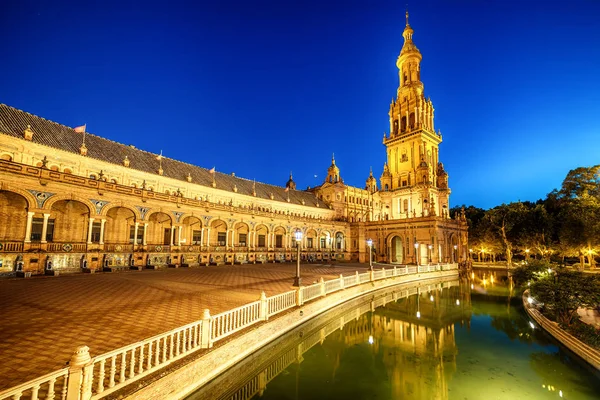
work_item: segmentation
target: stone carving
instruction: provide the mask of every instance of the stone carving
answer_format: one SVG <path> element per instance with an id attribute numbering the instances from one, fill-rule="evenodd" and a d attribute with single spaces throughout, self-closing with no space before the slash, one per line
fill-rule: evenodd
<path id="1" fill-rule="evenodd" d="M 181 216 L 184 214 L 183 212 L 171 211 L 173 215 L 174 215 L 176 219 L 176 223 L 179 223 L 180 221 Z"/>
<path id="2" fill-rule="evenodd" d="M 149 210 L 149 208 L 144 207 L 140 206 L 136 206 L 136 207 L 140 213 L 141 218 L 142 220 L 146 218 L 145 217 L 147 213 Z"/>
<path id="3" fill-rule="evenodd" d="M 110 203 L 110 202 L 103 201 L 95 199 L 89 199 L 94 205 L 96 208 L 96 214 L 99 215 L 104 207 Z"/>
<path id="4" fill-rule="evenodd" d="M 36 199 L 39 208 L 43 208 L 44 205 L 47 200 L 54 195 L 55 195 L 55 193 L 47 192 L 42 192 L 30 189 L 28 191 L 34 195 Z"/>

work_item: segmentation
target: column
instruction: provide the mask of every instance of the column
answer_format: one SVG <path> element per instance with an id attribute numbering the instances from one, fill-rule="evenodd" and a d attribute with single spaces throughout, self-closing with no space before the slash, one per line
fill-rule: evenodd
<path id="1" fill-rule="evenodd" d="M 147 245 L 147 237 L 148 223 L 144 223 L 144 228 L 142 241 L 142 245 Z"/>
<path id="2" fill-rule="evenodd" d="M 234 227 L 231 231 L 231 243 L 232 247 L 234 247 L 236 243 L 235 238 L 235 233 L 236 235 L 235 229 Z"/>
<path id="3" fill-rule="evenodd" d="M 137 243 L 137 240 L 139 225 L 140 224 L 136 221 L 134 224 L 134 236 L 133 241 L 134 247 Z"/>
<path id="4" fill-rule="evenodd" d="M 207 228 L 206 241 L 206 245 L 207 247 L 210 246 L 210 227 Z"/>
<path id="5" fill-rule="evenodd" d="M 174 237 L 175 226 L 171 226 L 170 241 L 170 246 L 173 246 L 174 244 L 173 236 Z"/>
<path id="6" fill-rule="evenodd" d="M 104 244 L 104 239 L 105 227 L 106 219 L 102 219 L 101 222 L 101 226 L 100 235 L 99 244 Z M 145 231 L 144 233 L 144 238 L 145 236 Z"/>
<path id="7" fill-rule="evenodd" d="M 42 230 L 41 243 L 47 243 L 46 237 L 47 233 L 48 220 L 50 215 L 48 212 L 48 214 L 44 213 L 43 216 L 43 225 Z"/>
<path id="8" fill-rule="evenodd" d="M 87 243 L 90 244 L 92 243 L 92 233 L 93 223 L 95 219 L 90 217 L 89 220 L 88 228 Z"/>
<path id="9" fill-rule="evenodd" d="M 226 232 L 225 243 L 225 244 L 226 249 L 229 245 L 229 234 L 230 230 L 228 229 Z"/>
<path id="10" fill-rule="evenodd" d="M 182 227 L 181 225 L 177 227 L 178 229 L 177 246 L 181 246 L 181 239 L 182 231 Z"/>
<path id="11" fill-rule="evenodd" d="M 253 233 L 253 247 L 256 248 L 256 230 L 254 230 Z"/>
<path id="12" fill-rule="evenodd" d="M 35 212 L 28 212 L 27 215 L 26 230 L 24 242 L 29 243 L 31 242 L 32 221 Z"/>
<path id="13" fill-rule="evenodd" d="M 204 242 L 204 232 L 205 228 L 203 227 L 201 227 L 201 231 L 200 246 L 203 246 Z"/>

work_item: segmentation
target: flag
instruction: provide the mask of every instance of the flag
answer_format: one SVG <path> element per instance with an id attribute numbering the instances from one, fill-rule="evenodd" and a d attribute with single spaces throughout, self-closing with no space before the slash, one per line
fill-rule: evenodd
<path id="1" fill-rule="evenodd" d="M 78 133 L 85 133 L 86 131 L 86 124 L 82 125 L 84 126 L 80 126 L 73 128 L 74 131 Z"/>
<path id="2" fill-rule="evenodd" d="M 289 192 L 289 187 L 286 187 L 285 190 L 285 192 Z"/>
<path id="3" fill-rule="evenodd" d="M 214 167 L 208 171 L 210 172 L 208 173 L 214 174 L 215 172 L 215 167 Z"/>

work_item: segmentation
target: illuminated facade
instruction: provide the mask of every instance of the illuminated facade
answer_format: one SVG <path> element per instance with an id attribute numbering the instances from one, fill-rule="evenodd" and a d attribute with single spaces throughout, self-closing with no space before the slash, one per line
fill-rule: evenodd
<path id="1" fill-rule="evenodd" d="M 371 172 L 364 189 L 345 185 L 333 158 L 326 180 L 321 186 L 306 191 L 298 190 L 291 176 L 285 187 L 264 184 L 173 160 L 70 128 L 5 105 L 0 105 L 0 272 L 49 273 L 126 268 L 292 261 L 296 257 L 294 231 L 302 230 L 301 257 L 307 261 L 367 261 L 369 251 L 365 241 L 372 237 L 376 261 L 399 263 L 421 263 L 453 262 L 465 258 L 466 224 L 463 215 L 450 219 L 448 177 L 438 159 L 441 134 L 434 132 L 432 103 L 424 97 L 420 74 L 421 55 L 412 41 L 412 30 L 407 21 L 403 36 L 405 42 L 397 62 L 400 78 L 397 98 L 390 106 L 390 132 L 384 138 L 388 158 L 379 185 Z"/>

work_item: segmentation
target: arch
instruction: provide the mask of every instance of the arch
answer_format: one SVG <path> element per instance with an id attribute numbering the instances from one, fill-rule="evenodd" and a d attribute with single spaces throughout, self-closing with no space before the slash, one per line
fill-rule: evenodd
<path id="1" fill-rule="evenodd" d="M 96 215 L 96 207 L 87 199 L 71 194 L 67 194 L 63 195 L 55 195 L 49 198 L 44 205 L 44 210 L 51 210 L 52 206 L 56 203 L 60 201 L 76 201 L 84 204 L 88 208 L 88 212 L 93 216 Z"/>
<path id="2" fill-rule="evenodd" d="M 415 113 L 413 112 L 411 112 L 409 116 L 409 126 L 411 129 L 414 128 L 415 124 Z"/>
<path id="3" fill-rule="evenodd" d="M 127 207 L 119 206 L 115 206 L 108 209 L 105 214 L 106 218 L 104 233 L 104 242 L 108 244 L 124 244 L 133 243 L 135 227 L 135 222 L 139 222 L 139 218 L 133 210 Z M 138 238 L 143 235 L 143 225 L 138 226 Z"/>
<path id="4" fill-rule="evenodd" d="M 254 241 L 255 247 L 266 247 L 268 242 L 267 243 L 267 239 L 269 232 L 269 231 L 268 227 L 264 224 L 259 224 L 254 227 L 255 243 Z"/>
<path id="5" fill-rule="evenodd" d="M 28 209 L 37 208 L 37 202 L 33 194 L 25 190 L 15 187 L 7 185 L 3 185 L 3 189 L 0 189 L 0 194 L 2 191 L 11 192 L 17 194 L 18 194 L 26 200 Z"/>
<path id="6" fill-rule="evenodd" d="M 89 206 L 79 200 L 67 198 L 55 201 L 48 207 L 50 215 L 48 219 L 48 225 L 46 237 L 47 241 L 68 243 L 75 242 L 83 243 L 87 241 L 88 226 L 91 213 Z"/>
<path id="7" fill-rule="evenodd" d="M 399 235 L 395 234 L 391 234 L 388 238 L 388 262 L 393 264 L 397 264 L 406 263 L 405 258 L 405 252 L 403 238 Z"/>
<path id="8" fill-rule="evenodd" d="M 11 161 L 13 161 L 13 158 L 11 154 L 7 153 L 1 153 L 0 156 L 0 160 Z"/>
<path id="9" fill-rule="evenodd" d="M 335 243 L 334 244 L 334 249 L 337 251 L 344 251 L 346 246 L 345 245 L 345 234 L 341 231 L 337 231 L 335 234 L 334 239 Z"/>
<path id="10" fill-rule="evenodd" d="M 332 237 L 330 232 L 327 230 L 322 230 L 319 235 L 319 245 L 321 249 L 332 249 L 334 244 L 334 241 Z"/>
<path id="11" fill-rule="evenodd" d="M 20 194 L 12 191 L 4 190 L 0 190 L 0 214 L 0 240 L 7 241 L 23 241 L 25 238 L 27 223 L 27 213 L 29 206 L 27 198 Z"/>
<path id="12" fill-rule="evenodd" d="M 237 222 L 234 226 L 235 236 L 233 239 L 235 246 L 247 247 L 249 242 L 250 227 L 247 223 L 243 222 Z"/>
<path id="13" fill-rule="evenodd" d="M 306 248 L 311 249 L 315 249 L 317 246 L 317 233 L 315 229 L 313 228 L 308 228 L 305 235 L 305 240 Z"/>
<path id="14" fill-rule="evenodd" d="M 203 224 L 201 219 L 197 217 L 192 215 L 188 215 L 181 219 L 182 231 L 182 243 L 193 245 L 201 245 L 202 237 Z"/>
<path id="15" fill-rule="evenodd" d="M 128 206 L 114 203 L 113 203 L 106 205 L 98 216 L 102 217 L 103 216 L 107 216 L 109 211 L 114 208 L 125 208 L 134 213 L 136 220 L 141 222 L 142 220 L 141 215 L 138 209 L 137 208 L 133 208 Z"/>
<path id="16" fill-rule="evenodd" d="M 147 243 L 150 244 L 170 245 L 173 241 L 174 231 L 172 230 L 173 222 L 173 217 L 165 212 L 159 211 L 155 211 L 148 215 L 148 231 L 146 235 Z"/>
<path id="17" fill-rule="evenodd" d="M 228 243 L 227 233 L 228 235 L 229 226 L 225 220 L 219 218 L 215 218 L 210 221 L 210 231 L 209 244 L 212 246 L 224 246 Z"/>
<path id="18" fill-rule="evenodd" d="M 406 116 L 403 116 L 401 119 L 401 131 L 404 132 L 406 130 L 407 126 L 407 120 Z"/>

